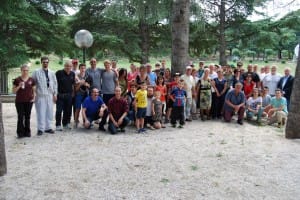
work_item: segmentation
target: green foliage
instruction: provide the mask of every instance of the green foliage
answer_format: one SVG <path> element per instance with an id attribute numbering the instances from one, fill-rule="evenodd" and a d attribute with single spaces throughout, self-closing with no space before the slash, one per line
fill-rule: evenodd
<path id="1" fill-rule="evenodd" d="M 240 51 L 238 50 L 240 49 L 234 48 L 232 51 L 232 55 L 235 56 L 240 57 L 241 55 Z"/>

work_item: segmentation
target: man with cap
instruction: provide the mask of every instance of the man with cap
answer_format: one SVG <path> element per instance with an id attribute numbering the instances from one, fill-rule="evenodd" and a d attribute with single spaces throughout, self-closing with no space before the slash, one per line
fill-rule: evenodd
<path id="1" fill-rule="evenodd" d="M 184 112 L 185 116 L 185 120 L 188 121 L 192 121 L 191 116 L 192 97 L 192 96 L 195 92 L 195 83 L 191 74 L 192 74 L 192 68 L 189 64 L 187 67 L 186 65 L 186 70 L 185 74 L 184 74 L 180 77 L 182 81 L 183 79 L 185 83 L 185 85 L 184 89 L 185 89 L 187 95 L 186 100 Z"/>
<path id="2" fill-rule="evenodd" d="M 246 100 L 244 92 L 243 93 L 242 88 L 243 86 L 241 82 L 237 82 L 235 85 L 235 88 L 231 90 L 227 93 L 225 97 L 224 110 L 224 118 L 225 122 L 230 122 L 232 118 L 233 115 L 236 114 L 238 115 L 238 119 L 237 123 L 241 125 L 243 125 L 243 121 L 245 109 L 245 100 Z"/>

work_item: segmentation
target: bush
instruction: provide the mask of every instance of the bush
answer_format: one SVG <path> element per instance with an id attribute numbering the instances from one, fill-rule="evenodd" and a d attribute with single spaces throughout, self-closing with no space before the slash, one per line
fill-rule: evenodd
<path id="1" fill-rule="evenodd" d="M 37 59 L 35 62 L 36 65 L 39 65 L 40 63 L 39 59 L 38 61 Z"/>
<path id="2" fill-rule="evenodd" d="M 251 60 L 249 60 L 249 63 L 253 63 L 253 61 Z"/>
<path id="3" fill-rule="evenodd" d="M 63 61 L 61 59 L 58 63 L 60 64 L 58 65 L 62 65 L 63 63 Z"/>
<path id="4" fill-rule="evenodd" d="M 263 62 L 267 63 L 270 61 L 266 60 Z"/>
<path id="5" fill-rule="evenodd" d="M 282 64 L 286 64 L 286 61 L 284 60 L 281 61 Z"/>

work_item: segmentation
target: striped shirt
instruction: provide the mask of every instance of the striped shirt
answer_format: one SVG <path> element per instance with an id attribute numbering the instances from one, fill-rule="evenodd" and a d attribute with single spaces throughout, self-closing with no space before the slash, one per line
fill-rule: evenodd
<path id="1" fill-rule="evenodd" d="M 53 72 L 48 69 L 49 85 L 49 87 L 48 87 L 46 75 L 44 70 L 42 69 L 37 69 L 37 70 L 33 72 L 32 77 L 35 80 L 36 84 L 36 92 L 37 96 L 52 95 L 57 95 L 57 80 L 55 75 L 54 72 Z"/>

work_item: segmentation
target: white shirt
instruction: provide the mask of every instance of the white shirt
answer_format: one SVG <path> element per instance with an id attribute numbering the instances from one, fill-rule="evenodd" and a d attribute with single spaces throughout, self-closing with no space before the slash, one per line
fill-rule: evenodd
<path id="1" fill-rule="evenodd" d="M 45 71 L 41 68 L 42 69 L 37 69 L 37 70 L 33 72 L 32 77 L 35 80 L 36 84 L 36 92 L 37 96 L 56 95 L 57 95 L 57 90 L 58 85 L 57 84 L 57 80 L 55 75 L 52 71 L 48 69 L 49 84 L 49 88 L 47 85 L 47 81 Z"/>
<path id="2" fill-rule="evenodd" d="M 280 76 L 276 74 L 275 75 L 269 74 L 268 74 L 264 77 L 263 82 L 263 86 L 267 86 L 269 89 L 269 94 L 271 95 L 275 95 L 275 90 L 277 89 L 277 85 L 280 79 Z"/>
<path id="3" fill-rule="evenodd" d="M 185 89 L 187 94 L 187 98 L 192 98 L 192 87 L 195 87 L 195 82 L 193 77 L 191 76 L 193 75 L 189 75 L 189 76 L 185 74 L 184 73 L 181 77 L 181 79 L 185 81 Z"/>

